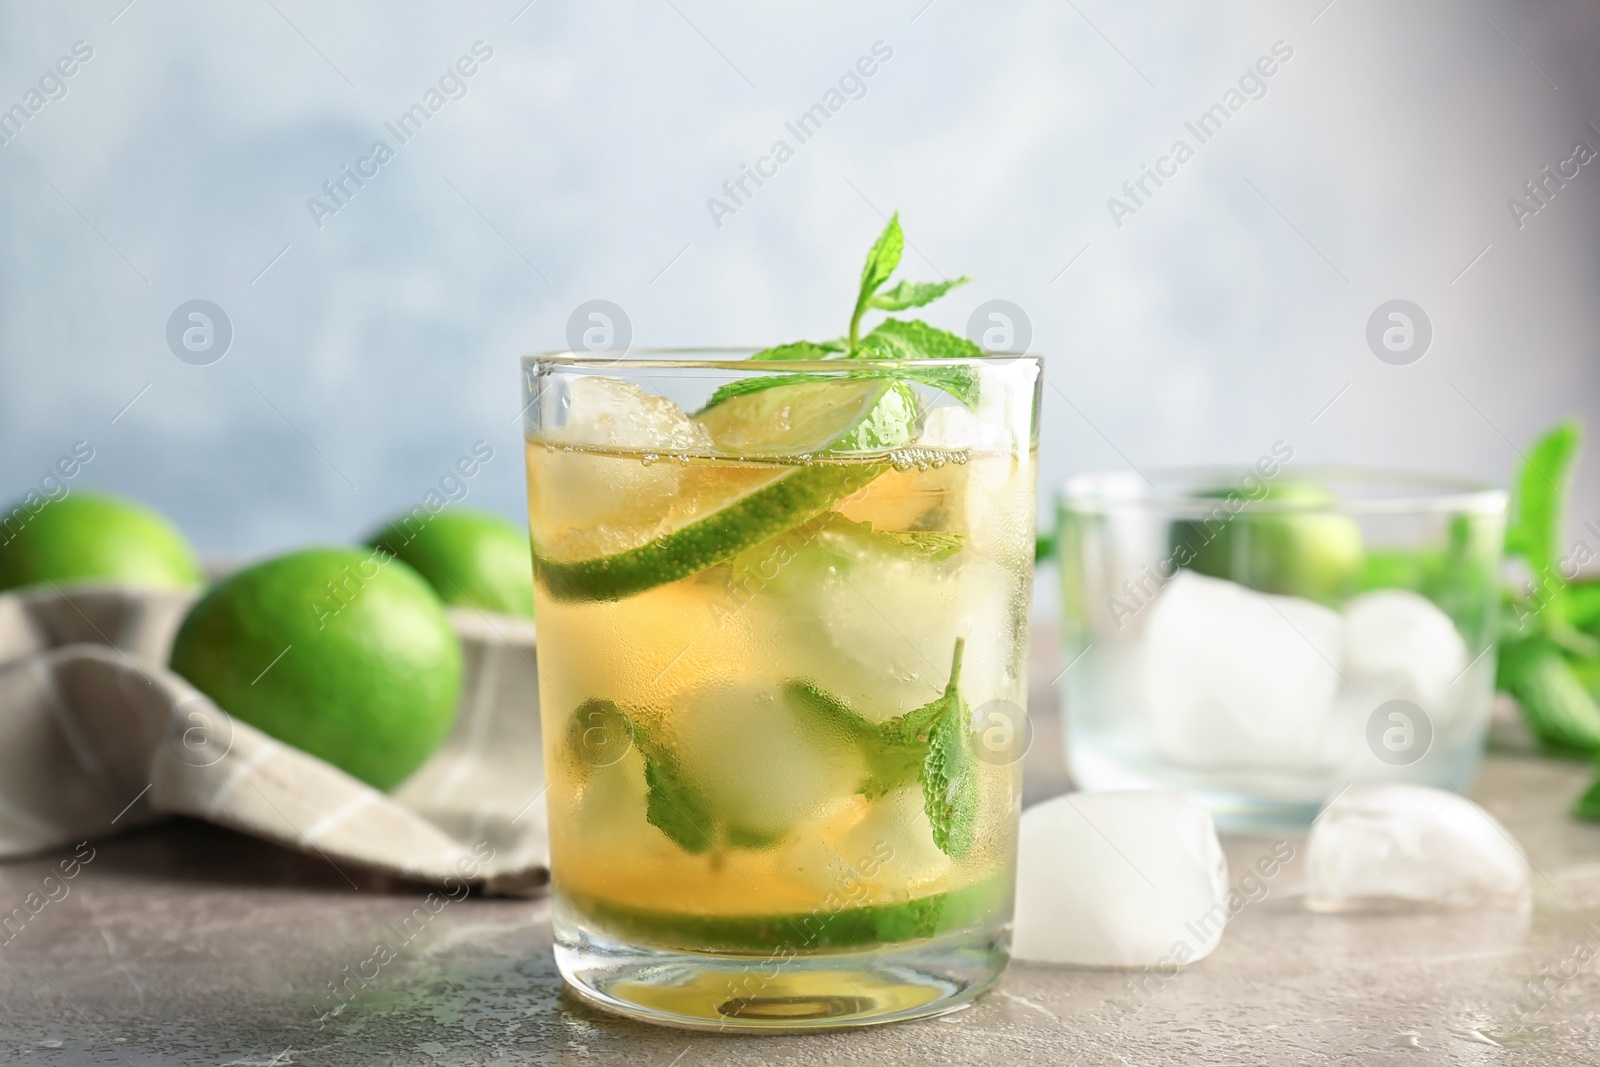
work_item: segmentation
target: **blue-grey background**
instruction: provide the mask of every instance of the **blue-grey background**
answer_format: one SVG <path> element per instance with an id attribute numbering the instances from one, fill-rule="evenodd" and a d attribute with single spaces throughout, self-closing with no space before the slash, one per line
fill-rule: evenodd
<path id="1" fill-rule="evenodd" d="M 38 4 L 0 6 L 0 109 L 19 103 L 79 40 L 94 54 L 0 149 L 0 494 L 19 497 L 79 439 L 96 451 L 77 481 L 143 498 L 169 513 L 209 555 L 243 557 L 307 542 L 350 539 L 421 498 L 477 439 L 491 441 L 496 457 L 470 484 L 469 502 L 515 516 L 523 507 L 516 356 L 564 344 L 568 315 L 583 301 L 605 297 L 627 310 L 636 345 L 738 344 L 837 334 L 846 318 L 861 257 L 891 209 L 903 213 L 913 276 L 975 275 L 928 316 L 958 330 L 981 301 L 1003 297 L 1025 308 L 1049 370 L 1042 429 L 1043 486 L 1089 469 L 1254 459 L 1283 439 L 1301 460 L 1373 461 L 1505 480 L 1538 430 L 1571 413 L 1600 428 L 1596 347 L 1600 163 L 1589 164 L 1519 229 L 1506 201 L 1581 141 L 1600 149 L 1600 9 L 1579 0 L 1528 5 L 1505 0 L 1198 2 L 897 0 L 882 3 L 511 0 L 445 4 L 260 0 L 222 5 L 145 0 Z M 1225 127 L 1119 228 L 1106 201 L 1152 162 L 1279 40 L 1294 53 Z M 1395 297 L 1419 303 L 1434 324 L 1427 355 L 1409 367 L 1380 363 L 1364 340 L 1369 314 Z M 164 340 L 170 313 L 191 298 L 220 304 L 235 329 L 227 356 L 205 367 L 179 361 Z M 893 55 L 806 145 L 784 130 L 880 40 Z M 479 41 L 493 54 L 406 145 L 385 129 Z M 706 202 L 782 137 L 797 153 L 719 227 Z M 383 138 L 396 153 L 338 212 L 315 222 L 306 202 Z M 1600 515 L 1600 459 L 1583 466 L 1571 534 Z"/>

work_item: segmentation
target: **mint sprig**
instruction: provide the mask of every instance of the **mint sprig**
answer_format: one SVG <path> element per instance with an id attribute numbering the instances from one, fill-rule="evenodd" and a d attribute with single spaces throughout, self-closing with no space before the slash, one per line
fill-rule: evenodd
<path id="1" fill-rule="evenodd" d="M 1566 580 L 1557 567 L 1571 473 L 1581 442 L 1581 429 L 1576 422 L 1570 421 L 1557 425 L 1535 444 L 1521 469 L 1513 495 L 1506 535 L 1506 554 L 1520 556 L 1532 572 L 1533 586 L 1532 596 L 1546 624 L 1566 621 Z"/>
<path id="2" fill-rule="evenodd" d="M 845 337 L 824 342 L 796 341 L 760 350 L 750 358 L 755 361 L 861 361 L 847 372 L 851 377 L 886 377 L 917 382 L 946 391 L 971 409 L 977 407 L 978 375 L 971 367 L 897 367 L 877 365 L 882 361 L 979 358 L 988 354 L 969 340 L 918 320 L 885 319 L 863 337 L 861 330 L 864 316 L 871 310 L 898 311 L 927 305 L 971 279 L 967 276 L 937 281 L 901 280 L 891 288 L 883 289 L 901 263 L 905 240 L 896 212 L 869 250 L 861 273 L 857 295 Z M 717 388 L 705 405 L 707 410 L 733 397 L 800 381 L 830 376 L 799 372 L 744 379 Z"/>
<path id="3" fill-rule="evenodd" d="M 851 317 L 848 335 L 849 349 L 853 352 L 858 341 L 860 321 L 874 295 L 888 280 L 900 263 L 904 246 L 904 236 L 896 212 L 869 251 L 862 270 L 856 304 Z"/>
<path id="4" fill-rule="evenodd" d="M 1496 686 L 1514 697 L 1532 734 L 1549 750 L 1593 758 L 1600 757 L 1600 600 L 1600 586 L 1593 582 L 1570 583 L 1561 570 L 1561 546 L 1571 475 L 1581 443 L 1581 426 L 1569 420 L 1548 431 L 1530 450 L 1514 486 L 1505 543 L 1505 555 L 1521 558 L 1532 581 L 1527 591 L 1507 591 L 1504 600 L 1501 647 L 1496 673 Z M 1579 818 L 1600 822 L 1600 781 L 1599 777 L 1572 812 Z"/>
<path id="5" fill-rule="evenodd" d="M 933 840 L 939 849 L 957 860 L 969 850 L 974 840 L 980 799 L 976 762 L 969 746 L 970 711 L 958 688 L 965 641 L 957 638 L 953 651 L 950 677 L 944 692 L 931 703 L 881 723 L 873 723 L 844 700 L 807 681 L 789 682 L 785 688 L 819 729 L 850 738 L 859 748 L 868 770 L 856 792 L 872 800 L 920 780 Z"/>
<path id="6" fill-rule="evenodd" d="M 594 716 L 603 715 L 612 728 L 625 731 L 642 757 L 646 787 L 646 820 L 687 853 L 695 856 L 725 846 L 750 850 L 773 848 L 785 837 L 784 832 L 748 826 L 733 818 L 718 818 L 707 796 L 684 768 L 671 747 L 659 739 L 644 723 L 645 716 L 627 711 L 612 701 L 592 698 L 578 707 L 568 731 L 567 750 L 582 779 L 594 770 L 589 758 L 597 755 L 592 745 L 586 744 L 583 736 Z"/>

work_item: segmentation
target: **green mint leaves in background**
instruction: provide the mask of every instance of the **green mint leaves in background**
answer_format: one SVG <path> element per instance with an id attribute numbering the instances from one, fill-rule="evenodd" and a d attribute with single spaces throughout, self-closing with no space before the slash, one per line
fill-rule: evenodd
<path id="1" fill-rule="evenodd" d="M 896 212 L 867 254 L 846 336 L 825 342 L 797 341 L 762 350 L 751 357 L 755 361 L 860 361 L 848 369 L 849 376 L 886 377 L 918 382 L 945 391 L 970 408 L 977 407 L 978 376 L 970 367 L 894 367 L 889 362 L 926 359 L 968 359 L 986 356 L 984 350 L 963 337 L 916 320 L 887 318 L 863 336 L 862 320 L 870 310 L 899 311 L 927 305 L 971 279 L 966 276 L 936 282 L 901 280 L 891 288 L 883 289 L 900 264 L 906 242 Z M 744 379 L 719 388 L 706 403 L 708 409 L 732 397 L 801 380 L 828 376 L 800 373 Z"/>
<path id="2" fill-rule="evenodd" d="M 1515 698 L 1532 733 L 1542 745 L 1556 752 L 1600 759 L 1600 581 L 1571 582 L 1564 573 L 1562 542 L 1571 474 L 1581 443 L 1581 429 L 1576 422 L 1565 422 L 1552 429 L 1532 447 L 1514 485 L 1505 545 L 1506 556 L 1520 558 L 1528 570 L 1529 587 L 1521 592 L 1506 591 L 1496 686 Z M 1573 811 L 1580 818 L 1600 821 L 1600 783 L 1598 779 Z"/>

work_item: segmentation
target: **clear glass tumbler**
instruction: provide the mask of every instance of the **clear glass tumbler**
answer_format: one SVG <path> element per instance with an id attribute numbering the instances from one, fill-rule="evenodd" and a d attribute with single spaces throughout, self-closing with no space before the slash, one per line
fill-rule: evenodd
<path id="1" fill-rule="evenodd" d="M 741 352 L 658 352 L 616 360 L 554 354 L 525 360 L 527 460 L 552 868 L 555 956 L 563 976 L 584 999 L 648 1021 L 688 1027 L 786 1029 L 849 1026 L 936 1014 L 966 1004 L 994 981 L 1008 960 L 1023 739 L 1041 364 L 1038 359 L 765 362 Z"/>
<path id="2" fill-rule="evenodd" d="M 1505 493 L 1470 482 L 1385 471 L 1290 466 L 1286 445 L 1253 467 L 1091 475 L 1069 480 L 1058 497 L 1058 550 L 1064 598 L 1066 748 L 1072 777 L 1085 790 L 1163 787 L 1185 791 L 1210 806 L 1222 824 L 1237 828 L 1307 825 L 1325 800 L 1352 780 L 1398 781 L 1466 789 L 1480 760 L 1492 702 Z"/>

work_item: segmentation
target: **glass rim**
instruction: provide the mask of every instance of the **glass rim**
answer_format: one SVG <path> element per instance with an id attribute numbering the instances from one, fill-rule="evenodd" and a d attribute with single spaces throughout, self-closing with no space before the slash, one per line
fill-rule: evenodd
<path id="1" fill-rule="evenodd" d="M 998 353 L 972 357 L 886 359 L 840 358 L 825 360 L 792 360 L 752 361 L 749 357 L 764 348 L 748 346 L 691 346 L 685 347 L 631 348 L 616 354 L 578 353 L 571 350 L 554 350 L 525 354 L 519 359 L 524 368 L 553 366 L 596 367 L 633 366 L 645 369 L 698 369 L 729 370 L 770 369 L 775 371 L 792 370 L 843 370 L 854 364 L 890 365 L 918 367 L 936 366 L 1007 365 L 1018 362 L 1029 362 L 1043 369 L 1044 356 L 1027 353 Z"/>
<path id="2" fill-rule="evenodd" d="M 1100 471 L 1072 476 L 1057 486 L 1056 497 L 1058 507 L 1082 514 L 1162 510 L 1184 519 L 1208 516 L 1232 497 L 1242 498 L 1253 513 L 1374 515 L 1389 514 L 1445 514 L 1466 513 L 1490 516 L 1504 514 L 1508 500 L 1507 491 L 1472 478 L 1429 471 L 1339 464 L 1309 464 L 1295 467 L 1295 479 L 1316 482 L 1361 482 L 1410 491 L 1391 496 L 1371 496 L 1325 502 L 1255 499 L 1241 482 L 1249 476 L 1268 484 L 1272 482 L 1253 467 L 1217 464 L 1147 468 L 1154 482 L 1141 471 Z M 1197 496 L 1208 483 L 1212 492 L 1226 487 L 1231 492 L 1222 496 Z M 1158 485 L 1164 478 L 1187 483 L 1190 489 Z"/>

